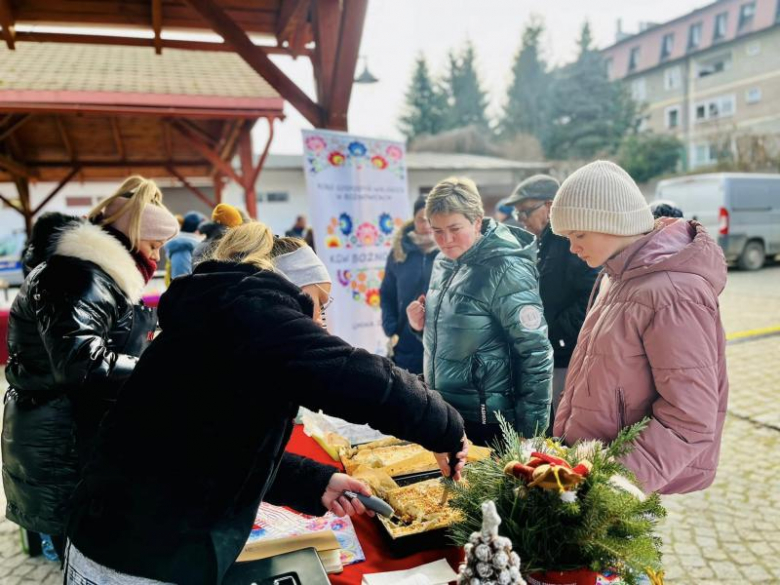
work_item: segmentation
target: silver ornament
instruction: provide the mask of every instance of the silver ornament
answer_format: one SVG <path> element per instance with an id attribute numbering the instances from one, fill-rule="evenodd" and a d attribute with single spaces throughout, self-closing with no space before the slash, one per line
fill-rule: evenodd
<path id="1" fill-rule="evenodd" d="M 487 562 L 491 559 L 492 553 L 491 548 L 486 544 L 479 544 L 474 550 L 475 555 L 478 560 Z"/>
<path id="2" fill-rule="evenodd" d="M 511 577 L 514 581 L 518 581 L 521 577 L 521 574 L 519 568 L 515 566 L 510 566 L 509 571 Z"/>
<path id="3" fill-rule="evenodd" d="M 493 574 L 493 570 L 490 564 L 483 562 L 479 562 L 476 566 L 476 570 L 478 575 L 483 579 L 489 577 Z"/>
<path id="4" fill-rule="evenodd" d="M 516 567 L 520 567 L 520 557 L 515 552 L 511 552 L 510 555 L 510 566 Z"/>
<path id="5" fill-rule="evenodd" d="M 493 557 L 493 566 L 497 569 L 501 570 L 507 567 L 509 563 L 509 555 L 504 551 L 500 549 Z"/>
<path id="6" fill-rule="evenodd" d="M 502 570 L 499 574 L 497 578 L 497 583 L 500 585 L 511 585 L 512 581 L 512 578 L 508 570 Z"/>

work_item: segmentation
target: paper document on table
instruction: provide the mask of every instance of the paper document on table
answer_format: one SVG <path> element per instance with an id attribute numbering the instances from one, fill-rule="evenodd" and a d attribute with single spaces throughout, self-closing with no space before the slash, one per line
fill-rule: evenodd
<path id="1" fill-rule="evenodd" d="M 437 561 L 406 570 L 369 574 L 363 575 L 363 585 L 445 585 L 457 579 L 457 574 L 453 571 L 448 562 L 444 558 Z M 426 580 L 418 580 L 422 578 Z"/>
<path id="2" fill-rule="evenodd" d="M 336 434 L 344 438 L 352 445 L 360 444 L 378 440 L 389 437 L 365 424 L 361 425 L 351 423 L 342 419 L 325 414 L 321 412 L 316 413 L 301 408 L 302 412 L 302 420 L 304 424 L 304 433 L 309 436 L 317 435 L 325 437 L 328 433 Z"/>

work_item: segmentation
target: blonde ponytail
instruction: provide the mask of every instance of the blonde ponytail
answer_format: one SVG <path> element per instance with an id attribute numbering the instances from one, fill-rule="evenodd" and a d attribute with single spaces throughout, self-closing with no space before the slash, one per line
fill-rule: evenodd
<path id="1" fill-rule="evenodd" d="M 133 175 L 125 180 L 114 194 L 98 203 L 88 214 L 88 218 L 92 221 L 99 220 L 99 225 L 111 225 L 126 214 L 130 214 L 128 222 L 127 235 L 132 245 L 133 249 L 137 249 L 140 242 L 141 220 L 144 208 L 150 204 L 162 207 L 162 193 L 156 183 L 139 175 Z M 124 203 L 117 211 L 110 216 L 104 216 L 108 206 L 118 199 Z"/>
<path id="2" fill-rule="evenodd" d="M 227 230 L 217 246 L 210 255 L 210 259 L 225 262 L 238 262 L 251 264 L 260 269 L 273 270 L 273 265 L 271 261 L 271 255 L 274 244 L 274 237 L 272 232 L 264 223 L 254 221 Z"/>

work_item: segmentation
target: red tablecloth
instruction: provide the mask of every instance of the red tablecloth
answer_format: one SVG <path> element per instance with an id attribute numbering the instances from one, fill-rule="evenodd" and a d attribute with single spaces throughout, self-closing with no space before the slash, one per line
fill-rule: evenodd
<path id="1" fill-rule="evenodd" d="M 401 558 L 394 558 L 387 549 L 376 520 L 363 516 L 356 516 L 353 520 L 358 537 L 366 557 L 366 561 L 345 567 L 343 573 L 330 576 L 332 585 L 361 585 L 363 574 L 370 573 L 407 569 L 440 559 L 445 557 L 455 570 L 461 558 L 462 552 L 461 548 L 449 547 L 425 551 Z M 302 426 L 297 425 L 287 448 L 290 452 L 302 455 L 323 463 L 338 466 L 314 440 L 303 434 Z"/>

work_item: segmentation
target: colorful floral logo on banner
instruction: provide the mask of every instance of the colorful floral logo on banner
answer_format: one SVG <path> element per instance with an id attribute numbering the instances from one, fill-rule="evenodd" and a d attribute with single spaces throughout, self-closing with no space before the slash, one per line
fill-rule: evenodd
<path id="1" fill-rule="evenodd" d="M 360 170 L 364 168 L 371 168 L 392 173 L 405 180 L 404 151 L 400 146 L 393 144 L 387 145 L 387 141 L 356 139 L 350 136 L 308 135 L 305 141 L 305 156 L 311 172 L 318 173 L 332 167 L 350 167 Z"/>
<path id="2" fill-rule="evenodd" d="M 363 303 L 375 309 L 380 309 L 380 295 L 379 290 L 384 274 L 384 269 L 356 269 L 352 270 L 346 269 L 337 271 L 337 281 L 343 287 L 347 288 L 351 291 L 352 299 L 357 302 Z"/>
<path id="3" fill-rule="evenodd" d="M 375 221 L 367 221 L 357 224 L 351 215 L 345 212 L 336 217 L 332 217 L 327 227 L 325 242 L 327 248 L 348 248 L 382 246 L 388 247 L 392 246 L 394 233 L 403 223 L 402 217 L 393 217 L 388 213 L 382 212 Z"/>

